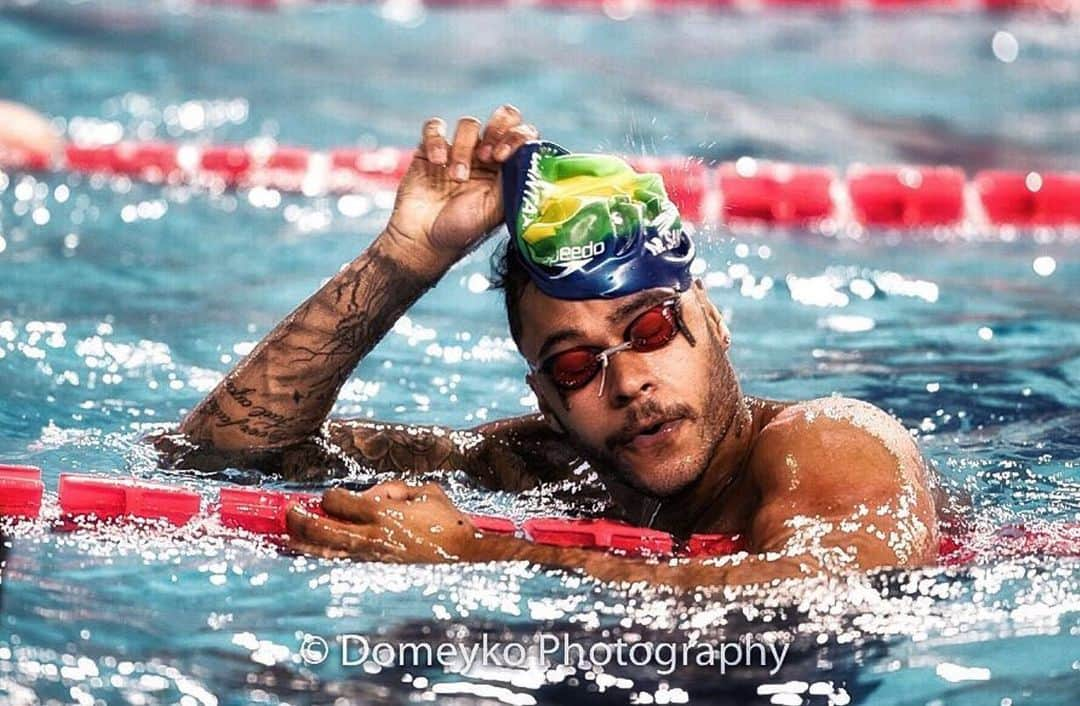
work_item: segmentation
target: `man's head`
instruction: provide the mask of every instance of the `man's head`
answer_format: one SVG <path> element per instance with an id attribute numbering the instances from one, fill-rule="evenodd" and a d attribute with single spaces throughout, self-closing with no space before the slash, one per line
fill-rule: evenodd
<path id="1" fill-rule="evenodd" d="M 741 395 L 727 353 L 731 337 L 722 317 L 698 280 L 687 292 L 675 293 L 669 288 L 651 288 L 614 299 L 567 300 L 550 297 L 536 287 L 512 245 L 501 251 L 493 264 L 502 287 L 511 334 L 531 368 L 527 380 L 548 423 L 595 462 L 639 490 L 655 496 L 670 496 L 696 480 L 706 470 Z M 543 363 L 566 351 L 583 347 L 604 350 L 624 343 L 628 328 L 646 312 L 651 312 L 639 326 L 655 326 L 657 312 L 651 310 L 675 298 L 678 303 L 677 311 L 662 312 L 676 316 L 674 336 L 664 345 L 644 353 L 630 348 L 608 356 L 607 365 L 582 386 L 570 390 L 560 385 L 557 374 Z"/>
<path id="2" fill-rule="evenodd" d="M 510 240 L 495 268 L 505 292 L 511 333 L 530 366 L 528 381 L 548 422 L 592 459 L 641 491 L 658 496 L 672 495 L 699 478 L 709 465 L 741 395 L 726 353 L 731 335 L 700 283 L 691 285 L 690 268 L 695 248 L 659 175 L 638 173 L 618 157 L 570 153 L 553 143 L 527 143 L 502 167 L 503 199 Z"/>

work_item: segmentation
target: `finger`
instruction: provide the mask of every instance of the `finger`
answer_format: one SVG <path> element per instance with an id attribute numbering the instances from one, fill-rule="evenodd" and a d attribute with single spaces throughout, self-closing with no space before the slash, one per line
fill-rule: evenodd
<path id="1" fill-rule="evenodd" d="M 324 493 L 321 505 L 324 511 L 330 516 L 355 523 L 366 524 L 373 523 L 377 520 L 378 510 L 378 505 L 372 496 L 364 493 L 358 493 L 340 488 L 333 488 Z"/>
<path id="2" fill-rule="evenodd" d="M 365 550 L 359 553 L 355 553 L 343 550 L 330 548 L 301 540 L 291 539 L 284 545 L 287 550 L 294 553 L 311 555 L 326 559 L 349 559 L 359 561 L 374 561 L 392 563 L 397 563 L 397 559 L 391 554 L 385 554 L 375 549 Z"/>
<path id="3" fill-rule="evenodd" d="M 411 501 L 420 500 L 443 499 L 450 500 L 440 484 L 432 482 L 428 482 L 416 488 L 414 494 L 410 499 Z"/>
<path id="4" fill-rule="evenodd" d="M 461 118 L 458 122 L 451 151 L 450 178 L 463 183 L 468 180 L 470 167 L 478 140 L 481 126 L 480 120 L 470 116 Z"/>
<path id="5" fill-rule="evenodd" d="M 322 517 L 299 505 L 294 505 L 285 517 L 290 540 L 294 539 L 327 548 L 346 551 L 352 554 L 361 554 L 372 551 L 377 551 L 380 542 L 368 535 L 376 530 L 373 526 L 347 523 L 328 517 Z"/>
<path id="6" fill-rule="evenodd" d="M 401 480 L 393 480 L 376 485 L 360 494 L 372 500 L 376 503 L 387 501 L 402 501 L 410 499 L 417 489 Z"/>
<path id="7" fill-rule="evenodd" d="M 286 548 L 293 553 L 310 555 L 328 559 L 339 559 L 352 558 L 354 556 L 345 551 L 336 549 L 332 549 L 294 538 L 290 538 L 286 544 Z"/>
<path id="8" fill-rule="evenodd" d="M 476 153 L 479 161 L 491 162 L 495 146 L 501 142 L 507 131 L 521 123 L 521 113 L 514 105 L 504 104 L 496 109 L 492 114 L 484 131 L 480 147 Z"/>
<path id="9" fill-rule="evenodd" d="M 433 117 L 424 123 L 421 141 L 421 150 L 430 163 L 443 167 L 447 163 L 448 145 L 446 138 L 446 123 L 441 118 Z"/>
<path id="10" fill-rule="evenodd" d="M 500 163 L 504 162 L 519 148 L 525 143 L 539 138 L 539 132 L 533 125 L 518 125 L 508 131 L 494 151 L 494 157 L 495 161 Z"/>

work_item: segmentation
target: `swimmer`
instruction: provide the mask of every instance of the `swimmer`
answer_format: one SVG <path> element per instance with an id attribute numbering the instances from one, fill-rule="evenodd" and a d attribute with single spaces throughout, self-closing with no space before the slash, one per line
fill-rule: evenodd
<path id="1" fill-rule="evenodd" d="M 23 105 L 10 102 L 0 101 L 0 167 L 17 167 L 33 164 L 47 164 L 62 149 L 62 138 L 44 117 Z"/>
<path id="2" fill-rule="evenodd" d="M 273 471 L 298 480 L 324 479 L 340 459 L 407 476 L 443 469 L 462 469 L 487 487 L 515 491 L 574 476 L 585 463 L 598 474 L 627 520 L 684 537 L 692 533 L 741 533 L 750 549 L 735 560 L 660 562 L 479 533 L 436 484 L 382 483 L 360 493 L 337 487 L 324 492 L 325 518 L 295 505 L 288 516 L 291 549 L 323 557 L 409 563 L 524 560 L 548 567 L 582 570 L 603 580 L 638 581 L 682 587 L 744 585 L 883 567 L 914 567 L 935 561 L 938 543 L 935 501 L 927 468 L 911 435 L 891 416 L 870 404 L 840 397 L 779 403 L 744 395 L 729 357 L 733 333 L 700 282 L 689 275 L 695 247 L 658 175 L 637 173 L 616 156 L 573 154 L 540 138 L 513 106 L 496 109 L 486 124 L 472 117 L 460 118 L 450 139 L 443 119 L 428 119 L 385 228 L 370 247 L 274 328 L 185 419 L 176 433 L 157 436 L 155 444 L 173 466 L 208 469 L 217 463 Z M 358 363 L 427 290 L 504 221 L 511 236 L 497 265 L 511 333 L 528 367 L 527 383 L 538 400 L 539 412 L 462 430 L 328 418 L 338 393 Z"/>

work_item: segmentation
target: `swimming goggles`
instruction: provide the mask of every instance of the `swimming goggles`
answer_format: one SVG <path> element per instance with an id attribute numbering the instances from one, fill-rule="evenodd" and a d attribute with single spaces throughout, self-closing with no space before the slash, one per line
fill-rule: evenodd
<path id="1" fill-rule="evenodd" d="M 549 376 L 557 388 L 566 391 L 579 389 L 590 383 L 598 373 L 603 373 L 598 396 L 602 396 L 605 384 L 606 372 L 610 357 L 625 350 L 631 350 L 641 353 L 656 351 L 670 343 L 680 330 L 694 345 L 694 338 L 682 321 L 680 297 L 675 296 L 659 303 L 643 312 L 630 322 L 623 334 L 624 342 L 606 349 L 595 346 L 578 346 L 549 356 L 537 366 L 529 365 L 533 372 L 541 372 Z"/>

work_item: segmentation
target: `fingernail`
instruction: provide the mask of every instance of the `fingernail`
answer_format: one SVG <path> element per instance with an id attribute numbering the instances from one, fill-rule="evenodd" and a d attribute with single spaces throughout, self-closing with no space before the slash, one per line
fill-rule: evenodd
<path id="1" fill-rule="evenodd" d="M 504 160 L 509 157 L 511 153 L 511 149 L 510 145 L 504 144 L 499 146 L 495 153 L 495 158 L 498 160 Z"/>
<path id="2" fill-rule="evenodd" d="M 451 169 L 451 177 L 460 181 L 464 181 L 467 179 L 468 173 L 466 165 L 457 162 Z"/>
<path id="3" fill-rule="evenodd" d="M 447 151 L 443 148 L 436 148 L 431 153 L 431 161 L 437 165 L 442 165 L 446 163 L 447 159 Z"/>

